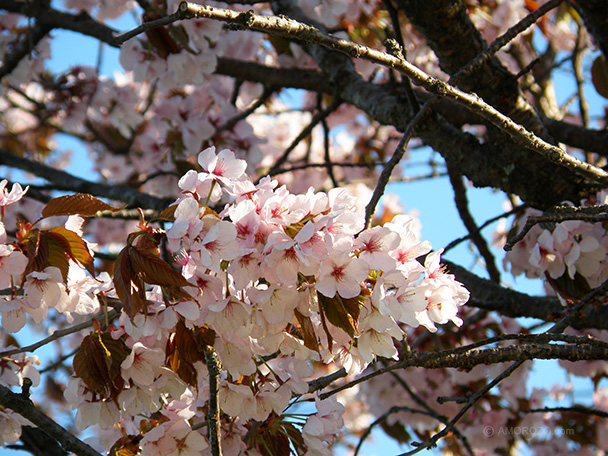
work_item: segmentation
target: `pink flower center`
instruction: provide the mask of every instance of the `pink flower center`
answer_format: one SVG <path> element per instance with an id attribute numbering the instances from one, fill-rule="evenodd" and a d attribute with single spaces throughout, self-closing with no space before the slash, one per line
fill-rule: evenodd
<path id="1" fill-rule="evenodd" d="M 344 279 L 345 275 L 345 268 L 342 266 L 335 266 L 331 274 L 333 278 L 337 281 L 341 281 Z"/>
<path id="2" fill-rule="evenodd" d="M 371 237 L 368 241 L 364 243 L 362 250 L 366 252 L 371 253 L 377 252 L 381 250 L 381 242 L 375 237 Z"/>

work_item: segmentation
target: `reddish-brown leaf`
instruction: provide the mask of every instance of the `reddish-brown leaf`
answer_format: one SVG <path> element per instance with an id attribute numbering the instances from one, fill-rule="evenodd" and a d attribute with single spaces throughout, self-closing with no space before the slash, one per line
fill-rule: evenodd
<path id="1" fill-rule="evenodd" d="M 134 269 L 130 259 L 129 254 L 131 247 L 127 245 L 119 254 L 114 263 L 113 278 L 114 287 L 117 294 L 123 305 L 125 312 L 132 318 L 142 309 L 146 309 L 146 304 L 145 291 L 143 287 L 143 282 Z"/>
<path id="2" fill-rule="evenodd" d="M 173 295 L 179 294 L 173 289 L 191 284 L 177 271 L 173 270 L 171 266 L 151 251 L 136 245 L 127 245 L 120 253 L 114 263 L 114 275 L 113 279 L 116 291 L 123 304 L 124 309 L 131 318 L 142 309 L 146 309 L 145 283 L 167 287 L 173 290 Z"/>
<path id="3" fill-rule="evenodd" d="M 192 329 L 194 337 L 200 351 L 204 353 L 207 347 L 209 346 L 213 347 L 216 339 L 216 334 L 214 330 L 206 325 L 202 327 L 196 327 Z"/>
<path id="4" fill-rule="evenodd" d="M 116 441 L 110 450 L 109 456 L 132 456 L 140 453 L 139 443 L 142 439 L 142 435 L 128 435 L 120 438 Z"/>
<path id="5" fill-rule="evenodd" d="M 364 302 L 364 296 L 360 295 L 353 298 L 341 298 L 342 303 L 346 311 L 352 320 L 353 326 L 357 334 L 358 332 L 358 325 L 360 314 L 360 310 Z"/>
<path id="6" fill-rule="evenodd" d="M 90 217 L 94 216 L 100 211 L 116 211 L 123 208 L 115 208 L 89 194 L 78 193 L 74 195 L 67 195 L 52 199 L 42 210 L 42 218 L 54 216 L 77 215 L 85 217 Z"/>
<path id="7" fill-rule="evenodd" d="M 50 233 L 63 237 L 67 243 L 68 250 L 66 252 L 69 257 L 80 264 L 93 276 L 95 275 L 94 268 L 94 260 L 85 241 L 76 233 L 63 227 L 57 227 L 50 230 Z"/>
<path id="8" fill-rule="evenodd" d="M 327 320 L 335 326 L 345 331 L 349 336 L 354 337 L 357 332 L 356 323 L 353 317 L 345 306 L 342 298 L 336 293 L 334 297 L 329 298 L 320 293 L 317 293 L 319 301 L 319 306 L 322 308 Z M 358 308 L 357 310 L 357 319 L 358 317 Z"/>
<path id="9" fill-rule="evenodd" d="M 271 414 L 264 423 L 255 429 L 251 436 L 251 442 L 250 447 L 254 448 L 263 456 L 288 456 L 292 454 L 292 448 L 296 449 L 298 455 L 304 454 L 306 449 L 304 443 L 301 433 L 290 423 L 282 421 L 284 417 Z"/>
<path id="10" fill-rule="evenodd" d="M 177 204 L 173 204 L 165 209 L 156 217 L 152 220 L 157 220 L 174 221 L 174 215 L 178 205 Z"/>
<path id="11" fill-rule="evenodd" d="M 194 362 L 204 359 L 204 355 L 199 352 L 196 342 L 191 332 L 185 327 L 184 322 L 180 320 L 177 325 L 175 334 L 170 339 L 167 344 L 167 365 L 186 383 L 193 386 L 197 385 L 197 373 L 194 367 Z"/>
<path id="12" fill-rule="evenodd" d="M 385 419 L 380 424 L 385 433 L 395 440 L 400 443 L 405 444 L 409 443 L 412 439 L 404 426 L 399 422 L 389 425 Z"/>
<path id="13" fill-rule="evenodd" d="M 179 272 L 171 268 L 171 266 L 160 258 L 152 253 L 137 246 L 129 246 L 129 256 L 134 269 L 143 279 L 146 283 L 163 286 L 187 286 L 191 285 Z"/>
<path id="14" fill-rule="evenodd" d="M 333 343 L 333 338 L 330 332 L 327 324 L 327 320 L 325 314 L 323 306 L 322 307 L 321 303 L 319 299 L 318 309 L 319 307 L 319 314 L 322 326 L 327 338 L 329 350 L 331 354 Z M 320 293 L 317 293 L 317 296 L 321 296 Z"/>
<path id="15" fill-rule="evenodd" d="M 306 453 L 308 449 L 303 438 L 301 429 L 297 428 L 293 423 L 289 422 L 283 422 L 282 426 L 285 432 L 288 436 L 290 440 L 298 455 L 302 455 Z"/>
<path id="16" fill-rule="evenodd" d="M 608 64 L 605 59 L 603 55 L 599 55 L 594 61 L 592 65 L 591 70 L 592 82 L 597 92 L 604 98 L 608 98 Z"/>
<path id="17" fill-rule="evenodd" d="M 305 346 L 310 349 L 319 352 L 318 342 L 316 333 L 312 322 L 310 318 L 302 314 L 297 310 L 295 310 L 295 315 L 298 321 L 300 330 L 303 340 Z"/>
<path id="18" fill-rule="evenodd" d="M 75 374 L 82 379 L 88 389 L 97 393 L 102 397 L 115 400 L 125 384 L 122 378 L 120 366 L 129 353 L 122 340 L 116 340 L 108 333 L 94 332 L 84 338 L 78 352 L 74 355 L 73 366 Z"/>
<path id="19" fill-rule="evenodd" d="M 47 232 L 40 232 L 41 240 L 48 245 L 48 255 L 47 266 L 57 267 L 61 272 L 63 280 L 67 285 L 68 269 L 69 271 L 68 252 L 70 249 L 68 241 L 64 238 L 62 236 Z"/>
<path id="20" fill-rule="evenodd" d="M 48 249 L 48 245 L 45 238 L 40 235 L 40 230 L 33 230 L 31 235 L 27 237 L 26 244 L 27 248 L 28 264 L 23 275 L 26 275 L 33 271 L 42 271 L 47 266 L 49 253 Z"/>
<path id="21" fill-rule="evenodd" d="M 213 346 L 215 339 L 215 332 L 206 326 L 199 328 L 190 329 L 185 326 L 184 322 L 181 318 L 176 325 L 176 331 L 167 344 L 167 365 L 183 380 L 190 385 L 197 386 L 197 373 L 194 364 L 198 361 L 205 362 L 205 350 L 207 346 Z"/>

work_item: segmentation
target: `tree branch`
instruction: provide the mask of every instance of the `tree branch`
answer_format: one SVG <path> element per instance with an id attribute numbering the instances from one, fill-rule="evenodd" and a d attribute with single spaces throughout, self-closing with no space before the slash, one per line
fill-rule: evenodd
<path id="1" fill-rule="evenodd" d="M 73 453 L 79 456 L 101 456 L 99 453 L 58 424 L 41 411 L 28 399 L 18 394 L 14 393 L 4 386 L 0 385 L 0 404 L 12 410 L 27 419 L 51 437 L 58 441 L 66 451 Z"/>
<path id="2" fill-rule="evenodd" d="M 207 346 L 205 350 L 205 359 L 209 375 L 209 409 L 207 415 L 208 433 L 212 456 L 222 456 L 221 441 L 221 432 L 219 397 L 219 377 L 221 373 L 221 363 L 213 347 Z"/>
<path id="3" fill-rule="evenodd" d="M 442 259 L 442 263 L 446 265 L 449 272 L 455 274 L 457 280 L 463 284 L 471 293 L 471 298 L 466 305 L 497 312 L 505 316 L 513 318 L 523 317 L 534 318 L 550 322 L 560 318 L 569 313 L 570 309 L 563 306 L 556 297 L 534 297 L 502 287 L 489 280 L 481 278 L 460 266 Z M 570 326 L 576 329 L 608 329 L 608 307 L 587 308 L 582 315 L 577 315 L 575 320 L 570 322 Z"/>
<path id="4" fill-rule="evenodd" d="M 131 206 L 157 210 L 159 211 L 164 209 L 174 202 L 174 198 L 160 198 L 140 192 L 130 187 L 122 185 L 112 185 L 93 182 L 85 180 L 37 162 L 16 156 L 5 150 L 0 149 L 0 163 L 6 166 L 24 170 L 32 173 L 53 183 L 55 189 L 86 193 L 108 198 L 124 202 Z"/>
<path id="5" fill-rule="evenodd" d="M 119 47 L 114 38 L 115 30 L 91 18 L 86 12 L 82 12 L 76 15 L 59 11 L 49 7 L 44 6 L 44 2 L 36 1 L 0 0 L 0 9 L 30 17 L 36 18 L 38 23 L 42 26 L 50 28 L 58 28 L 73 31 L 88 36 L 99 39 L 113 47 Z"/>
<path id="6" fill-rule="evenodd" d="M 93 318 L 80 324 L 63 329 L 54 331 L 51 335 L 37 342 L 30 345 L 0 352 L 0 358 L 9 357 L 15 354 L 29 352 L 33 352 L 39 348 L 49 343 L 67 335 L 72 334 L 92 326 L 93 324 L 93 320 L 103 319 L 107 318 L 111 320 L 118 316 L 120 312 L 114 308 L 110 313 L 101 315 Z"/>
<path id="7" fill-rule="evenodd" d="M 3 64 L 0 68 L 0 79 L 1 79 L 9 74 L 15 69 L 22 59 L 29 55 L 33 52 L 35 46 L 50 32 L 51 28 L 47 25 L 37 22 L 28 32 L 25 37 L 11 49 L 9 48 L 6 53 L 2 58 Z"/>
<path id="8" fill-rule="evenodd" d="M 473 243 L 474 243 L 485 262 L 486 268 L 491 280 L 496 283 L 500 284 L 500 273 L 495 263 L 495 259 L 475 222 L 472 215 L 469 210 L 468 206 L 468 202 L 466 194 L 466 189 L 461 176 L 453 167 L 448 166 L 448 173 L 451 185 L 454 191 L 454 196 L 455 204 L 461 219 L 467 230 Z"/>
<path id="9" fill-rule="evenodd" d="M 480 364 L 487 365 L 502 363 L 512 361 L 522 361 L 537 359 L 559 359 L 571 361 L 596 360 L 608 360 L 608 347 L 598 347 L 589 345 L 524 344 L 478 350 L 474 349 L 464 351 L 447 350 L 431 353 L 423 352 L 414 354 L 409 358 L 360 377 L 319 396 L 321 399 L 325 399 L 337 393 L 390 371 L 412 367 L 421 367 L 429 369 L 455 368 L 468 370 Z"/>

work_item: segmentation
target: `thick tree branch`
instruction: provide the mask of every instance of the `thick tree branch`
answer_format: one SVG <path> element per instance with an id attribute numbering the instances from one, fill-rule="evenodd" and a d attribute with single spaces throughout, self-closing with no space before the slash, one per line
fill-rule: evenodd
<path id="1" fill-rule="evenodd" d="M 50 29 L 57 28 L 69 30 L 101 40 L 101 41 L 114 47 L 119 47 L 114 38 L 115 30 L 91 18 L 86 12 L 82 12 L 76 15 L 59 11 L 44 5 L 45 2 L 39 1 L 0 0 L 0 9 L 10 12 L 22 14 L 27 17 L 35 18 L 40 25 Z"/>
<path id="2" fill-rule="evenodd" d="M 587 29 L 597 42 L 605 58 L 608 59 L 608 3 L 604 0 L 577 0 L 576 2 L 572 2 L 580 13 Z"/>
<path id="3" fill-rule="evenodd" d="M 457 166 L 460 172 L 466 175 L 478 186 L 492 186 L 520 196 L 529 203 L 542 208 L 565 200 L 578 201 L 583 187 L 581 180 L 565 169 L 550 165 L 544 159 L 536 160 L 524 148 L 511 142 L 481 146 L 475 138 L 441 121 L 432 120 L 419 127 L 417 133 L 424 142 L 439 152 Z M 403 131 L 411 119 L 411 113 L 405 110 L 403 100 L 392 91 L 387 91 L 363 80 L 357 73 L 350 58 L 320 46 L 304 46 L 317 62 L 342 99 L 365 111 L 373 118 L 384 124 L 393 125 Z M 275 13 L 286 15 L 304 21 L 311 21 L 288 1 L 275 2 Z M 354 45 L 353 54 L 359 55 L 361 47 Z M 388 60 L 394 63 L 397 59 L 391 55 Z M 439 81 L 439 86 L 445 84 Z"/>
<path id="4" fill-rule="evenodd" d="M 4 386 L 0 385 L 0 404 L 12 410 L 27 419 L 61 444 L 66 451 L 71 452 L 79 456 L 102 456 L 88 445 L 80 440 L 41 411 L 28 399 L 19 394 L 14 393 Z"/>
<path id="5" fill-rule="evenodd" d="M 276 68 L 252 62 L 246 62 L 225 57 L 218 57 L 215 74 L 223 75 L 246 81 L 258 82 L 273 87 L 283 87 L 301 89 L 332 94 L 333 90 L 329 82 L 319 71 L 304 69 L 290 69 Z"/>
<path id="6" fill-rule="evenodd" d="M 513 39 L 535 21 L 541 14 L 558 5 L 562 0 L 552 0 L 530 15 L 509 33 L 504 35 L 489 48 L 469 17 L 464 2 L 449 0 L 432 0 L 423 4 L 414 0 L 397 0 L 397 4 L 416 27 L 425 37 L 429 45 L 438 57 L 442 70 L 451 75 L 459 74 L 459 86 L 465 91 L 475 91 L 489 104 L 542 137 L 547 137 L 546 131 L 534 109 L 527 101 L 519 89 L 517 81 L 494 55 L 496 51 Z M 493 49 L 493 53 L 484 50 Z M 463 73 L 462 68 L 468 68 Z"/>
<path id="7" fill-rule="evenodd" d="M 0 164 L 30 172 L 53 183 L 55 190 L 66 190 L 76 192 L 87 193 L 127 203 L 129 206 L 140 207 L 146 209 L 163 210 L 175 201 L 171 198 L 160 198 L 140 192 L 130 187 L 122 185 L 112 185 L 93 182 L 85 180 L 34 161 L 16 156 L 7 151 L 0 149 Z"/>
<path id="8" fill-rule="evenodd" d="M 14 70 L 22 59 L 34 52 L 34 47 L 48 34 L 51 29 L 48 25 L 42 24 L 38 22 L 30 29 L 28 31 L 14 47 L 7 49 L 5 54 L 2 58 L 3 65 L 0 68 L 0 79 L 9 74 Z"/>
<path id="9" fill-rule="evenodd" d="M 430 353 L 425 352 L 415 353 L 409 358 L 379 369 L 369 374 L 360 377 L 328 392 L 320 395 L 320 399 L 325 399 L 339 392 L 388 372 L 409 367 L 421 367 L 429 369 L 455 368 L 468 370 L 478 365 L 488 365 L 514 361 L 522 361 L 537 359 L 559 359 L 571 361 L 596 360 L 608 360 L 608 347 L 600 347 L 588 345 L 526 344 L 484 349 L 473 349 L 464 351 L 456 349 Z"/>
<path id="10" fill-rule="evenodd" d="M 457 280 L 462 283 L 471 293 L 471 298 L 466 305 L 478 308 L 498 312 L 502 315 L 513 318 L 523 317 L 534 318 L 546 321 L 554 321 L 567 314 L 569 309 L 563 306 L 556 297 L 534 297 L 512 290 L 504 288 L 489 280 L 481 278 L 462 267 L 442 259 L 442 263 L 446 265 L 450 273 L 455 274 Z M 604 307 L 588 308 L 583 314 L 576 317 L 569 325 L 576 329 L 592 328 L 597 329 L 608 329 L 608 308 Z"/>
<path id="11" fill-rule="evenodd" d="M 604 156 L 608 156 L 608 152 L 606 149 L 606 144 L 608 141 L 608 130 L 604 129 L 600 130 L 586 128 L 580 125 L 576 125 L 563 121 L 549 118 L 545 118 L 544 121 L 553 137 L 558 141 L 566 144 L 570 146 L 578 148 L 588 152 L 594 152 Z"/>

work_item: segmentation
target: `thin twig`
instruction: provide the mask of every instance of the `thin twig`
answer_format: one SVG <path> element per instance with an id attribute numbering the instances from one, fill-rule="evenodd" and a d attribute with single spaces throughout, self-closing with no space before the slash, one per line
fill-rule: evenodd
<path id="1" fill-rule="evenodd" d="M 575 413 L 579 413 L 602 418 L 608 418 L 608 412 L 601 410 L 579 406 L 575 406 L 571 407 L 547 407 L 536 409 L 520 410 L 521 413 L 539 413 L 556 412 Z"/>
<path id="2" fill-rule="evenodd" d="M 383 0 L 383 3 L 390 17 L 395 38 L 400 48 L 403 58 L 407 58 L 405 45 L 400 26 L 398 12 L 394 7 L 391 0 Z M 411 82 L 409 78 L 402 78 L 402 86 L 403 86 L 413 114 L 417 113 L 420 109 L 420 104 L 413 89 Z"/>
<path id="3" fill-rule="evenodd" d="M 524 226 L 520 232 L 505 243 L 504 250 L 509 251 L 528 234 L 533 227 L 541 223 L 559 223 L 570 220 L 577 220 L 592 223 L 603 222 L 608 220 L 608 213 L 605 206 L 592 206 L 590 211 L 578 210 L 573 209 L 572 211 L 560 210 L 559 213 L 548 213 L 538 216 L 529 216 Z"/>
<path id="4" fill-rule="evenodd" d="M 395 413 L 402 412 L 406 412 L 414 414 L 418 414 L 430 416 L 432 417 L 432 414 L 426 411 L 422 410 L 414 409 L 409 407 L 403 406 L 393 406 L 386 412 L 379 417 L 370 424 L 361 436 L 353 454 L 353 456 L 358 456 L 360 450 L 364 442 L 371 433 L 374 427 L 383 422 L 391 415 Z"/>
<path id="5" fill-rule="evenodd" d="M 272 167 L 267 174 L 273 176 L 271 175 L 277 174 L 277 170 L 287 161 L 289 155 L 297 146 L 301 141 L 311 134 L 313 128 L 332 113 L 341 105 L 342 101 L 337 98 L 324 110 L 318 112 L 314 115 L 309 123 L 292 142 L 285 150 Z M 325 168 L 328 165 L 324 164 Z"/>
<path id="6" fill-rule="evenodd" d="M 371 198 L 365 209 L 365 228 L 369 227 L 373 215 L 376 207 L 385 190 L 390 180 L 391 174 L 406 152 L 408 143 L 412 136 L 415 128 L 418 124 L 427 114 L 432 99 L 424 104 L 414 117 L 408 126 L 389 161 L 383 169 L 378 179 L 378 183 L 375 188 Z"/>
<path id="7" fill-rule="evenodd" d="M 205 350 L 205 359 L 209 375 L 209 408 L 207 417 L 208 427 L 208 434 L 212 456 L 222 456 L 221 443 L 220 411 L 219 402 L 219 377 L 221 373 L 221 363 L 219 358 L 213 347 L 207 346 Z"/>
<path id="8" fill-rule="evenodd" d="M 586 36 L 586 29 L 578 23 L 578 31 L 572 58 L 572 65 L 577 88 L 579 106 L 579 110 L 583 127 L 587 128 L 589 125 L 589 105 L 585 96 L 584 87 L 583 64 L 583 59 L 584 43 Z M 591 158 L 589 152 L 586 152 L 586 161 L 590 162 Z"/>
<path id="9" fill-rule="evenodd" d="M 330 129 L 327 123 L 327 119 L 323 118 L 321 121 L 321 125 L 323 129 L 324 155 L 324 159 L 326 166 L 326 170 L 329 177 L 334 187 L 338 187 L 339 184 L 335 176 L 333 166 L 331 161 L 330 152 Z M 322 96 L 318 94 L 318 108 L 322 108 Z"/>
<path id="10" fill-rule="evenodd" d="M 27 36 L 11 49 L 7 53 L 2 59 L 3 63 L 0 69 L 0 79 L 10 74 L 24 58 L 32 53 L 34 47 L 53 29 L 47 25 L 43 25 L 37 22 L 33 27 L 29 29 Z"/>
<path id="11" fill-rule="evenodd" d="M 244 119 L 248 117 L 261 106 L 268 101 L 268 100 L 274 92 L 275 89 L 271 87 L 265 87 L 263 92 L 259 99 L 248 108 L 233 117 L 229 119 L 223 124 L 216 128 L 212 136 L 213 137 L 217 136 L 224 131 L 230 129 L 239 122 Z"/>
<path id="12" fill-rule="evenodd" d="M 393 371 L 389 372 L 406 391 L 414 401 L 422 407 L 434 418 L 443 424 L 447 424 L 450 420 L 445 416 L 440 414 L 433 409 L 419 396 L 411 389 L 408 383 L 404 380 L 396 372 Z M 469 455 L 474 456 L 474 453 L 466 437 L 460 433 L 459 429 L 453 429 L 454 434 L 462 443 Z"/>
<path id="13" fill-rule="evenodd" d="M 490 278 L 493 282 L 501 284 L 500 273 L 496 265 L 494 256 L 491 252 L 486 241 L 481 234 L 479 229 L 468 207 L 468 200 L 466 194 L 466 188 L 463 182 L 462 176 L 458 173 L 454 167 L 448 165 L 448 174 L 454 193 L 455 204 L 460 217 L 480 255 L 484 259 L 486 268 Z"/>
<path id="14" fill-rule="evenodd" d="M 476 232 L 480 232 L 485 228 L 491 224 L 499 220 L 516 214 L 520 212 L 528 206 L 525 205 L 520 205 L 509 211 L 499 215 L 491 218 L 478 227 L 478 231 Z M 450 250 L 455 247 L 459 244 L 471 238 L 474 233 L 473 231 L 465 236 L 461 237 L 452 241 L 443 249 L 444 253 Z"/>
<path id="15" fill-rule="evenodd" d="M 445 427 L 443 430 L 437 433 L 430 438 L 423 442 L 414 450 L 404 453 L 398 456 L 406 456 L 415 454 L 425 449 L 431 448 L 436 445 L 437 441 L 452 431 L 454 426 L 480 398 L 496 386 L 504 379 L 511 375 L 516 369 L 522 365 L 525 361 L 517 361 L 506 369 L 483 388 L 470 396 L 468 402 Z"/>
<path id="16" fill-rule="evenodd" d="M 93 318 L 80 324 L 63 329 L 54 331 L 51 335 L 33 344 L 23 347 L 7 350 L 0 352 L 0 358 L 9 357 L 16 354 L 28 352 L 32 352 L 45 345 L 67 335 L 75 333 L 92 326 L 93 324 L 93 320 L 102 319 L 106 319 L 106 314 Z M 108 313 L 108 318 L 112 319 L 118 316 L 120 312 L 114 309 Z"/>
<path id="17" fill-rule="evenodd" d="M 176 12 L 170 15 L 156 20 L 144 22 L 139 26 L 114 38 L 115 43 L 119 46 L 130 39 L 140 34 L 175 22 L 184 18 L 184 15 L 180 8 Z"/>

